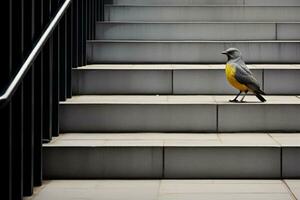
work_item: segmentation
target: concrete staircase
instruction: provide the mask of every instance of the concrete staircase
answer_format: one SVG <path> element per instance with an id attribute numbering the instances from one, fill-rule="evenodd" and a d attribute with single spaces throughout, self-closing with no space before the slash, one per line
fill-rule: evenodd
<path id="1" fill-rule="evenodd" d="M 97 40 L 87 42 L 87 58 L 90 65 L 81 67 L 73 70 L 73 98 L 60 103 L 60 127 L 62 134 L 50 143 L 44 145 L 44 174 L 47 179 L 142 178 L 300 178 L 300 169 L 300 124 L 300 1 L 294 0 L 115 0 L 105 7 L 105 22 L 97 22 L 96 34 Z M 228 103 L 236 92 L 226 82 L 224 72 L 225 57 L 219 53 L 225 49 L 233 46 L 239 48 L 247 62 L 267 94 L 267 103 L 259 103 L 254 96 L 246 97 L 247 103 Z"/>

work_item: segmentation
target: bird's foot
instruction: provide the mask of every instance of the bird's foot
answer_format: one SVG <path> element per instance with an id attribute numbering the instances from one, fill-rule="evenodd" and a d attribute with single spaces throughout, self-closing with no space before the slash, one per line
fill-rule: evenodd
<path id="1" fill-rule="evenodd" d="M 240 102 L 236 99 L 231 99 L 233 100 L 229 100 L 229 102 L 234 102 L 235 103 Z"/>
<path id="2" fill-rule="evenodd" d="M 240 103 L 247 103 L 247 101 L 242 100 L 240 101 L 238 102 Z"/>

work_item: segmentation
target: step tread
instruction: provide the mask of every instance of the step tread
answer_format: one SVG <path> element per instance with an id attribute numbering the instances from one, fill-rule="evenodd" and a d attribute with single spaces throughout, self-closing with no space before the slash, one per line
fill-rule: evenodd
<path id="1" fill-rule="evenodd" d="M 87 40 L 88 43 L 299 43 L 300 41 L 300 40 L 119 40 L 113 39 L 115 40 Z"/>
<path id="2" fill-rule="evenodd" d="M 300 7 L 300 6 L 296 5 L 290 5 L 278 6 L 260 5 L 146 5 L 128 4 L 120 4 L 116 5 L 112 4 L 106 4 L 105 7 L 246 7 L 244 8 L 253 7 L 276 7 L 274 8 L 283 7 Z"/>
<path id="3" fill-rule="evenodd" d="M 246 133 L 242 134 L 237 133 L 231 134 L 214 134 L 192 133 L 194 134 L 186 133 L 181 133 L 177 134 L 169 133 L 117 133 L 112 134 L 106 133 L 97 134 L 81 133 L 64 133 L 47 144 L 42 145 L 45 147 L 150 147 L 222 147 L 300 147 L 300 133 L 286 133 L 282 134 L 278 133 L 274 134 L 263 133 L 249 134 Z"/>
<path id="4" fill-rule="evenodd" d="M 224 69 L 225 63 L 223 64 L 96 64 L 84 66 L 76 68 L 73 68 L 73 70 L 127 70 L 189 70 L 216 69 Z M 258 64 L 252 65 L 254 64 L 248 64 L 250 65 L 246 65 L 251 69 L 281 69 L 285 70 L 290 69 L 295 69 L 300 70 L 300 64 Z"/>
<path id="5" fill-rule="evenodd" d="M 229 21 L 231 22 L 226 21 L 222 22 L 223 21 L 217 22 L 219 21 L 176 21 L 178 22 L 174 21 L 98 21 L 95 23 L 100 24 L 300 24 L 300 22 L 294 21 L 296 22 L 292 22 L 286 21 L 288 22 L 278 21 L 280 22 L 275 21 L 271 21 L 269 22 L 265 21 L 261 22 L 253 21 L 254 22 L 248 21 Z"/>
<path id="6" fill-rule="evenodd" d="M 234 105 L 235 103 L 228 102 L 228 100 L 234 98 L 234 95 L 199 95 L 77 95 L 79 96 L 74 96 L 66 101 L 59 103 L 63 105 L 74 104 L 219 104 L 230 104 Z M 259 102 L 255 96 L 250 95 L 246 97 L 246 103 L 237 103 L 243 105 L 257 105 L 290 104 L 288 105 L 300 104 L 300 96 L 265 96 L 267 102 L 263 103 Z"/>

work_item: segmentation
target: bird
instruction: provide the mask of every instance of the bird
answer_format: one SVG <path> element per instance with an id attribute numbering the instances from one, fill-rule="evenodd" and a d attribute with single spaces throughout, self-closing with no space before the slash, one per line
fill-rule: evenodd
<path id="1" fill-rule="evenodd" d="M 228 82 L 235 88 L 239 90 L 239 92 L 234 99 L 228 101 L 232 102 L 245 102 L 244 99 L 247 94 L 249 91 L 253 93 L 261 102 L 266 102 L 266 99 L 261 95 L 265 95 L 265 93 L 260 87 L 259 83 L 256 79 L 253 74 L 250 70 L 246 65 L 242 58 L 242 55 L 239 49 L 235 48 L 229 48 L 221 53 L 226 55 L 228 60 L 227 59 L 225 70 L 226 77 Z M 241 100 L 239 101 L 238 101 L 238 97 L 240 96 L 243 91 L 245 93 Z"/>

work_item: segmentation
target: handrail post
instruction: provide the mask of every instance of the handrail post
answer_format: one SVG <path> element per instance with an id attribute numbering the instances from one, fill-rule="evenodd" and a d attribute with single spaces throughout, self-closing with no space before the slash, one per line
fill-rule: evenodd
<path id="1" fill-rule="evenodd" d="M 95 24 L 102 11 L 103 0 L 11 0 L 6 2 L 4 9 L 9 9 L 9 18 L 5 32 L 7 39 L 6 47 L 8 55 L 0 74 L 0 86 L 5 87 L 0 96 L 0 118 L 3 123 L 2 128 L 5 141 L 8 145 L 6 153 L 9 170 L 4 180 L 9 182 L 7 192 L 9 199 L 22 199 L 22 196 L 31 196 L 34 186 L 42 185 L 42 143 L 51 140 L 52 136 L 58 136 L 59 130 L 59 100 L 63 101 L 72 96 L 72 68 L 87 64 L 86 57 L 86 40 L 95 38 Z"/>
<path id="2" fill-rule="evenodd" d="M 51 22 L 48 26 L 43 34 L 29 55 L 18 72 L 15 76 L 6 90 L 3 95 L 0 96 L 0 107 L 5 105 L 14 93 L 23 79 L 29 69 L 36 58 L 49 37 L 50 37 L 51 32 L 52 32 L 67 9 L 71 2 L 71 0 L 66 0 Z"/>

